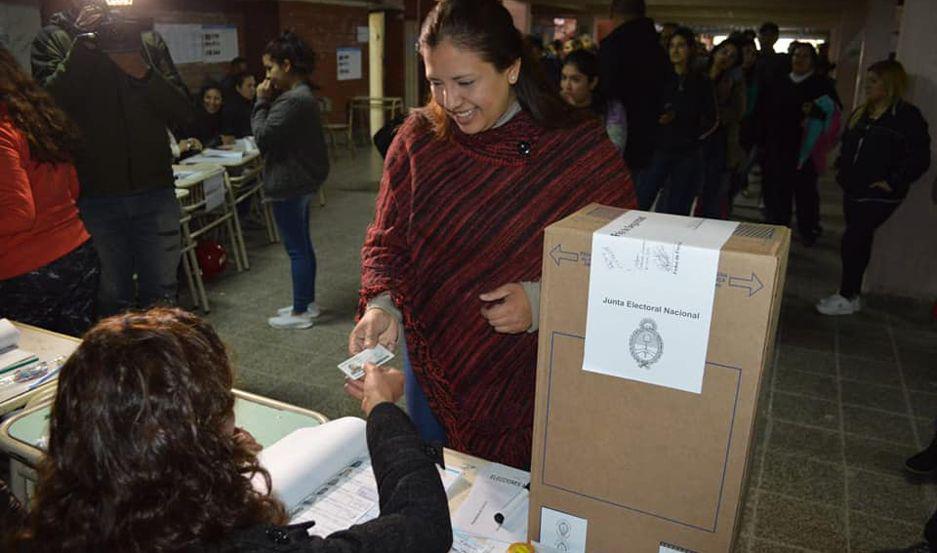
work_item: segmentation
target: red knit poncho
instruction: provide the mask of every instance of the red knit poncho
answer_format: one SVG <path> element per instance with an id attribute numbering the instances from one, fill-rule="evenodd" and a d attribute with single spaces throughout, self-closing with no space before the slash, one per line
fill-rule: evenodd
<path id="1" fill-rule="evenodd" d="M 538 126 L 525 110 L 501 127 L 470 136 L 454 128 L 449 138 L 437 139 L 424 115 L 412 115 L 400 129 L 386 157 L 374 223 L 369 227 L 362 252 L 361 308 L 376 295 L 387 291 L 402 310 L 412 368 L 437 418 L 445 428 L 451 448 L 497 462 L 524 468 L 530 465 L 538 335 L 527 333 L 512 335 L 496 333 L 480 313 L 483 304 L 478 295 L 508 283 L 540 280 L 544 227 L 593 202 L 622 207 L 635 207 L 635 194 L 628 169 L 598 122 L 590 120 L 573 129 L 551 130 Z"/>

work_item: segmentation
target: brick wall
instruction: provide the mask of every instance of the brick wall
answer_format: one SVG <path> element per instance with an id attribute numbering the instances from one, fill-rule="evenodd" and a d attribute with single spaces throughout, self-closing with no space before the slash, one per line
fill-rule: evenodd
<path id="1" fill-rule="evenodd" d="M 368 27 L 368 9 L 364 7 L 341 6 L 298 2 L 281 2 L 279 11 L 280 19 L 280 28 L 284 30 L 291 29 L 311 45 L 317 54 L 317 67 L 312 79 L 319 88 L 316 94 L 329 100 L 333 106 L 328 118 L 331 122 L 343 122 L 345 118 L 345 106 L 352 96 L 367 96 L 369 91 L 368 76 L 368 43 L 357 43 L 356 27 Z M 340 47 L 359 47 L 362 52 L 362 78 L 348 81 L 338 81 L 336 51 Z"/>

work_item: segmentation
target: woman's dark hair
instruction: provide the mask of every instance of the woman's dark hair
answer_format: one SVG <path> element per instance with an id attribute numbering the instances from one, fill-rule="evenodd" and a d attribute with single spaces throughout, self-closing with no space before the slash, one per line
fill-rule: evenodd
<path id="1" fill-rule="evenodd" d="M 587 77 L 590 81 L 599 77 L 599 69 L 598 56 L 590 51 L 580 49 L 570 53 L 565 60 L 563 65 L 574 65 L 578 71 Z"/>
<path id="2" fill-rule="evenodd" d="M 673 33 L 670 39 L 671 43 L 675 37 L 679 36 L 685 40 L 688 50 L 688 60 L 692 60 L 696 55 L 696 50 L 695 46 L 697 38 L 693 30 L 688 27 L 680 26 Z M 668 42 L 668 48 L 671 46 Z"/>
<path id="3" fill-rule="evenodd" d="M 734 64 L 730 67 L 726 69 L 726 73 L 733 69 L 741 66 L 743 61 L 743 55 L 741 43 L 735 39 L 727 38 L 714 47 L 709 58 L 709 66 L 711 67 L 715 63 L 716 53 L 720 50 L 731 46 L 736 49 L 736 58 Z"/>
<path id="4" fill-rule="evenodd" d="M 263 52 L 279 65 L 283 65 L 286 60 L 290 60 L 291 70 L 304 77 L 309 77 L 314 71 L 316 59 L 316 55 L 312 48 L 305 43 L 298 35 L 288 29 L 278 37 L 270 41 Z"/>
<path id="5" fill-rule="evenodd" d="M 812 44 L 808 42 L 794 41 L 791 47 L 791 52 L 793 53 L 800 49 L 806 49 L 812 61 L 812 65 L 816 68 L 819 57 L 818 53 L 816 49 Z"/>
<path id="6" fill-rule="evenodd" d="M 254 74 L 248 71 L 239 73 L 235 76 L 233 81 L 236 87 L 241 87 L 247 79 L 251 78 L 255 78 Z M 277 63 L 282 63 L 281 61 Z M 308 75 L 307 73 L 303 75 Z"/>
<path id="7" fill-rule="evenodd" d="M 115 551 L 167 553 L 218 540 L 235 529 L 263 523 L 284 524 L 286 516 L 281 503 L 254 490 L 250 479 L 257 474 L 269 481 L 269 476 L 259 465 L 255 455 L 233 437 L 230 430 L 235 400 L 232 391 L 233 373 L 223 344 L 209 324 L 190 313 L 174 308 L 156 308 L 149 311 L 120 315 L 101 321 L 85 335 L 83 341 L 62 368 L 51 414 L 48 453 L 39 466 L 39 481 L 27 530 L 17 537 L 20 551 L 63 552 Z"/>
<path id="8" fill-rule="evenodd" d="M 200 105 L 206 93 L 210 90 L 217 90 L 224 97 L 223 91 L 223 87 L 218 83 L 214 81 L 209 81 L 204 84 L 200 89 L 197 99 L 197 103 Z"/>
<path id="9" fill-rule="evenodd" d="M 514 90 L 521 107 L 529 113 L 538 125 L 548 128 L 566 128 L 574 126 L 583 120 L 582 116 L 569 106 L 547 82 L 543 75 L 540 63 L 532 54 L 522 35 L 514 25 L 511 15 L 499 0 L 440 0 L 427 17 L 421 31 L 419 47 L 422 52 L 448 40 L 456 47 L 474 52 L 501 72 L 505 71 L 520 58 L 521 68 Z M 442 107 L 431 98 L 424 112 L 431 121 L 437 136 L 446 136 L 449 131 L 449 118 Z"/>
<path id="10" fill-rule="evenodd" d="M 7 118 L 27 138 L 31 159 L 44 163 L 71 162 L 79 146 L 79 133 L 77 128 L 49 94 L 21 69 L 13 55 L 0 45 L 0 110 L 5 108 L 6 116 L 0 112 L 0 117 Z"/>

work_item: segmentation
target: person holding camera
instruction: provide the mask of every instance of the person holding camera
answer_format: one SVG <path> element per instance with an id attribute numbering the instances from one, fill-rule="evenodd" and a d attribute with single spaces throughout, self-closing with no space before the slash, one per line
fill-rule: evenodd
<path id="1" fill-rule="evenodd" d="M 101 0 L 73 0 L 69 10 L 54 15 L 34 40 L 32 48 L 32 67 L 35 80 L 48 90 L 81 131 L 84 140 L 75 161 L 81 188 L 78 206 L 82 218 L 91 235 L 102 266 L 98 313 L 104 317 L 136 306 L 175 302 L 180 254 L 179 207 L 175 197 L 171 151 L 166 130 L 190 124 L 193 114 L 191 101 L 162 38 L 150 28 L 152 23 L 133 19 L 112 10 Z"/>

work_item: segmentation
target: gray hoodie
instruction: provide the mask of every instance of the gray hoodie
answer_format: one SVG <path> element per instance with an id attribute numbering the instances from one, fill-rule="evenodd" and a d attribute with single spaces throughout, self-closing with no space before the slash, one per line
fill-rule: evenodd
<path id="1" fill-rule="evenodd" d="M 259 99 L 254 107 L 252 117 L 252 129 L 255 141 L 264 158 L 264 190 L 268 199 L 279 200 L 316 192 L 329 174 L 329 161 L 317 102 L 308 84 L 302 83 L 283 93 L 272 102 Z"/>

